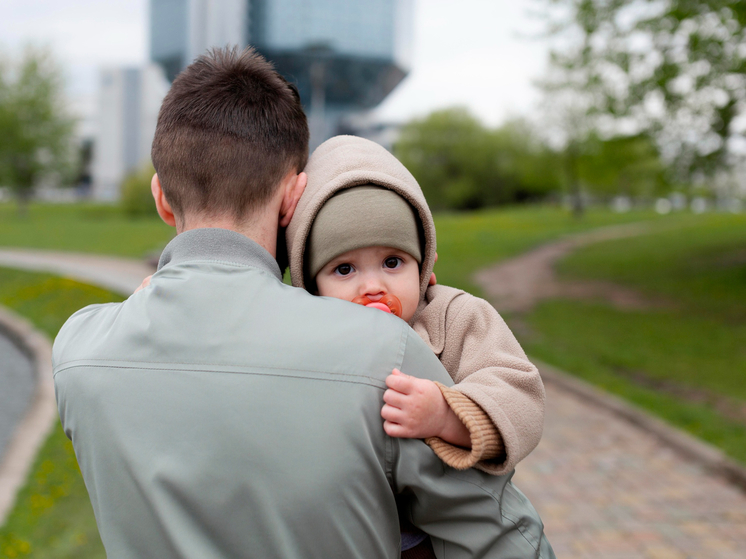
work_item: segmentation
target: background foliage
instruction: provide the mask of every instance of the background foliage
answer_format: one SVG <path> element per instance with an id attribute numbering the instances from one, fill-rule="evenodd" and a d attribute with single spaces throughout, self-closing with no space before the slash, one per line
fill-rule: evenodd
<path id="1" fill-rule="evenodd" d="M 121 192 L 121 205 L 124 213 L 130 217 L 158 216 L 151 191 L 151 180 L 155 172 L 152 163 L 148 162 L 134 172 L 128 175 L 123 182 Z"/>
<path id="2" fill-rule="evenodd" d="M 572 98 L 584 115 L 592 120 L 592 127 L 602 131 L 607 137 L 645 134 L 654 139 L 666 160 L 672 162 L 676 180 L 687 182 L 713 176 L 733 163 L 738 156 L 738 144 L 744 141 L 745 123 L 738 122 L 746 110 L 746 3 L 739 0 L 543 0 L 549 14 L 548 31 L 559 38 L 551 56 L 551 71 L 544 82 L 551 97 L 561 98 L 560 92 L 570 93 L 563 99 L 566 106 Z"/>
<path id="3" fill-rule="evenodd" d="M 435 112 L 424 118 L 411 121 L 402 128 L 401 135 L 394 148 L 394 153 L 418 180 L 432 209 L 473 209 L 542 198 L 559 188 L 560 184 L 556 155 L 539 140 L 528 123 L 521 120 L 510 121 L 498 129 L 488 129 L 464 108 L 453 108 Z"/>
<path id="4" fill-rule="evenodd" d="M 61 70 L 48 50 L 28 46 L 18 61 L 0 59 L 0 185 L 8 185 L 22 205 L 26 204 L 32 195 L 34 187 L 43 179 L 59 184 L 65 182 L 75 170 L 76 151 L 72 141 L 74 122 L 65 109 L 62 91 L 63 87 Z"/>

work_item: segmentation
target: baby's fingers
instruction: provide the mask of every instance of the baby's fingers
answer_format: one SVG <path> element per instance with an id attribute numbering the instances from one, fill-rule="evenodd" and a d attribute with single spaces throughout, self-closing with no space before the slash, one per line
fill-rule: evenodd
<path id="1" fill-rule="evenodd" d="M 385 431 L 389 436 L 399 438 L 413 438 L 408 433 L 407 429 L 401 425 L 390 421 L 385 421 L 383 426 Z"/>
<path id="2" fill-rule="evenodd" d="M 384 402 L 392 406 L 400 409 L 404 407 L 406 403 L 406 395 L 402 393 L 396 391 L 392 389 L 387 389 L 384 393 L 383 398 Z"/>
<path id="3" fill-rule="evenodd" d="M 393 422 L 398 423 L 402 423 L 406 418 L 406 414 L 400 409 L 395 407 L 388 404 L 385 404 L 382 408 L 381 415 L 384 420 Z"/>
<path id="4" fill-rule="evenodd" d="M 394 369 L 392 373 L 385 380 L 387 387 L 403 394 L 409 394 L 413 389 L 415 378 L 401 373 L 398 369 Z"/>
<path id="5" fill-rule="evenodd" d="M 152 275 L 145 277 L 141 284 L 134 292 L 135 293 L 136 293 L 141 290 L 148 286 L 149 286 L 152 276 Z"/>

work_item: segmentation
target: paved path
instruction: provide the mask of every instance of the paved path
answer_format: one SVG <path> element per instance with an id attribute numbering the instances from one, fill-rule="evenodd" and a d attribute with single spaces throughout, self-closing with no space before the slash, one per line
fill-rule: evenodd
<path id="1" fill-rule="evenodd" d="M 515 479 L 523 491 L 530 497 L 544 518 L 548 535 L 560 559 L 746 559 L 746 494 L 664 445 L 657 438 L 607 410 L 549 382 L 545 434 L 539 447 L 518 469 Z M 105 258 L 99 267 L 97 257 L 75 255 L 70 258 L 53 252 L 54 268 L 66 275 L 108 287 L 120 284 L 122 294 L 130 293 L 150 271 L 133 261 Z M 0 265 L 24 266 L 26 256 L 16 251 L 0 251 Z M 40 266 L 39 253 L 35 252 L 31 262 L 35 269 L 54 271 L 53 266 Z M 512 275 L 518 273 L 515 285 L 520 285 L 520 267 L 508 260 Z M 623 230 L 632 235 L 633 229 Z"/>
<path id="2" fill-rule="evenodd" d="M 15 429 L 30 405 L 36 384 L 35 369 L 28 356 L 23 353 L 14 342 L 7 338 L 4 332 L 0 328 L 0 459 L 1 459 Z"/>
<path id="3" fill-rule="evenodd" d="M 34 328 L 27 320 L 0 306 L 0 331 L 5 336 L 0 343 L 0 370 L 0 422 L 2 445 L 0 456 L 0 526 L 2 526 L 7 515 L 11 508 L 18 490 L 24 485 L 30 468 L 34 462 L 39 449 L 46 439 L 50 430 L 58 419 L 52 376 L 51 353 L 51 343 L 45 335 Z M 23 348 L 22 353 L 16 348 Z M 6 345 L 12 340 L 12 345 Z"/>
<path id="4" fill-rule="evenodd" d="M 548 536 L 560 559 L 746 559 L 746 494 L 661 442 L 660 438 L 620 417 L 608 408 L 597 405 L 558 384 L 547 382 L 547 408 L 544 435 L 539 447 L 517 468 L 516 483 L 531 499 L 544 519 Z M 595 297 L 611 294 L 613 304 L 632 307 L 640 301 L 638 294 L 611 286 L 568 287 L 557 281 L 552 264 L 575 248 L 602 240 L 644 234 L 645 226 L 633 225 L 598 230 L 552 243 L 480 272 L 476 279 L 498 309 L 519 312 L 528 310 L 542 298 L 585 293 Z"/>
<path id="5" fill-rule="evenodd" d="M 153 273 L 154 269 L 141 260 L 86 254 L 33 250 L 9 249 L 0 249 L 0 266 L 37 271 L 44 271 L 71 278 L 102 287 L 125 296 L 131 295 L 145 277 Z"/>
<path id="6" fill-rule="evenodd" d="M 542 515 L 550 541 L 560 559 L 685 559 L 744 559 L 746 555 L 746 494 L 661 444 L 658 438 L 592 404 L 551 384 L 547 384 L 547 412 L 543 439 L 538 448 L 518 467 L 515 479 L 517 484 L 529 497 Z"/>

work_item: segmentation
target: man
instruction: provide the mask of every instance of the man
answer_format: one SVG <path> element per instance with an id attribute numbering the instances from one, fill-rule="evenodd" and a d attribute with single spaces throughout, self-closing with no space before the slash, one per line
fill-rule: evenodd
<path id="1" fill-rule="evenodd" d="M 55 381 L 62 424 L 73 443 L 109 558 L 348 557 L 374 558 L 399 557 L 397 495 L 403 516 L 432 535 L 437 554 L 453 557 L 552 557 L 540 520 L 528 502 L 505 477 L 490 477 L 475 470 L 460 472 L 446 468 L 422 441 L 387 438 L 380 417 L 384 380 L 393 368 L 449 384 L 449 377 L 431 351 L 402 320 L 345 302 L 316 297 L 283 284 L 277 260 L 277 234 L 289 223 L 305 184 L 308 130 L 297 93 L 257 53 L 219 50 L 200 58 L 177 77 L 161 108 L 152 153 L 156 173 L 151 186 L 159 215 L 179 233 L 167 247 L 150 285 L 122 303 L 90 306 L 73 315 L 60 332 L 54 346 Z"/>

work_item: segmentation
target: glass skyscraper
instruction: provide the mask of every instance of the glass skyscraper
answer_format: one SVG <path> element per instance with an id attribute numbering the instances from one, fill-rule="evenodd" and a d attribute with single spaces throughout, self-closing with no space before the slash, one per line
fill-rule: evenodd
<path id="1" fill-rule="evenodd" d="M 250 44 L 275 64 L 278 71 L 298 86 L 305 107 L 309 114 L 314 145 L 334 133 L 345 114 L 372 108 L 382 101 L 405 76 L 408 70 L 412 22 L 412 0 L 151 0 L 151 59 L 163 66 L 170 80 L 197 56 L 211 47 L 237 44 L 242 47 Z"/>

